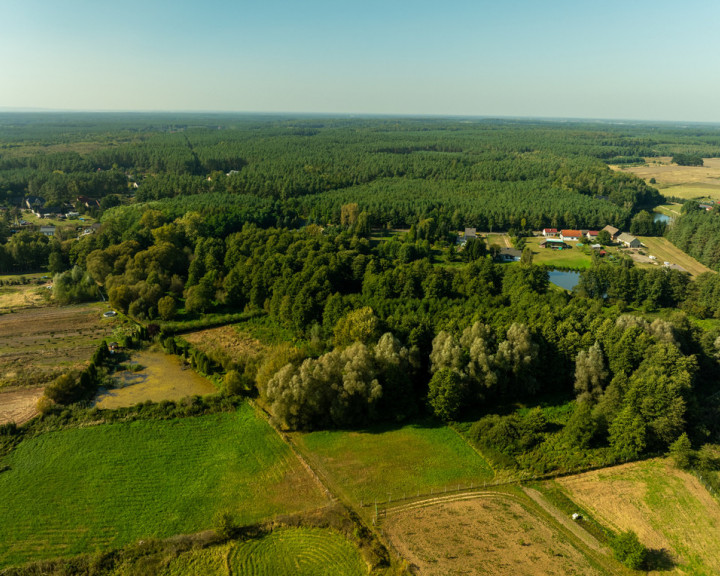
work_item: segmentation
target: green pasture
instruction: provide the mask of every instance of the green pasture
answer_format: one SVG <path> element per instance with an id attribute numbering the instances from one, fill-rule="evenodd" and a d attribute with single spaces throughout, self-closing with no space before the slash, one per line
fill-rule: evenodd
<path id="1" fill-rule="evenodd" d="M 692 199 L 701 200 L 705 199 L 716 200 L 720 200 L 720 184 L 717 185 L 704 183 L 691 183 L 687 184 L 681 184 L 667 187 L 659 190 L 662 195 L 668 197 L 674 197 L 686 199 Z"/>
<path id="2" fill-rule="evenodd" d="M 227 576 L 234 574 L 245 576 L 360 576 L 368 573 L 357 548 L 342 536 L 329 530 L 310 528 L 286 528 L 276 530 L 259 538 L 181 553 L 170 561 L 164 568 L 157 571 L 158 576 Z"/>
<path id="3" fill-rule="evenodd" d="M 237 412 L 165 421 L 140 421 L 66 430 L 44 434 L 22 442 L 14 451 L 0 460 L 0 505 L 0 567 L 27 561 L 118 547 L 142 538 L 163 537 L 211 528 L 217 511 L 228 511 L 241 523 L 253 523 L 280 513 L 290 513 L 319 506 L 325 502 L 322 493 L 283 441 L 249 406 L 243 405 Z"/>
<path id="4" fill-rule="evenodd" d="M 356 503 L 387 499 L 389 495 L 394 498 L 457 488 L 457 484 L 468 485 L 491 480 L 494 474 L 487 462 L 457 433 L 447 426 L 432 424 L 413 424 L 400 427 L 379 427 L 362 431 L 323 431 L 294 435 L 294 440 L 309 461 L 318 468 L 331 487 Z"/>
<path id="5" fill-rule="evenodd" d="M 583 247 L 579 246 L 575 242 L 571 243 L 572 249 L 555 250 L 538 246 L 546 238 L 540 237 L 527 238 L 526 246 L 530 247 L 533 253 L 533 263 L 550 266 L 565 267 L 580 269 L 590 267 L 592 262 L 588 247 L 586 251 Z"/>

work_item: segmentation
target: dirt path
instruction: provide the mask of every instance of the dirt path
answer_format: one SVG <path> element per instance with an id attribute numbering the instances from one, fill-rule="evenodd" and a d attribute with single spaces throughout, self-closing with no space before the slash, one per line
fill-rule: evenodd
<path id="1" fill-rule="evenodd" d="M 582 528 L 578 526 L 576 522 L 569 518 L 548 501 L 541 493 L 534 489 L 523 486 L 523 491 L 536 503 L 556 520 L 560 524 L 572 533 L 587 546 L 593 550 L 605 554 L 610 554 L 609 550 L 601 545 L 598 540 Z"/>

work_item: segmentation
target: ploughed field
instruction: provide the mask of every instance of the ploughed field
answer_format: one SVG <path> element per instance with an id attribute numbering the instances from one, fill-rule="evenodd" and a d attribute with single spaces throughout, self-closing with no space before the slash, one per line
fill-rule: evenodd
<path id="1" fill-rule="evenodd" d="M 163 421 L 138 421 L 69 429 L 47 433 L 25 440 L 0 461 L 0 543 L 0 567 L 29 561 L 119 547 L 144 538 L 195 532 L 211 528 L 219 511 L 227 511 L 241 524 L 255 523 L 273 516 L 317 508 L 327 503 L 322 491 L 281 438 L 250 406 L 243 404 L 237 412 Z"/>
<path id="2" fill-rule="evenodd" d="M 34 417 L 37 412 L 36 408 L 37 402 L 43 394 L 43 388 L 17 388 L 13 387 L 5 390 L 0 390 L 0 425 L 13 422 L 19 425 L 24 423 Z"/>
<path id="3" fill-rule="evenodd" d="M 101 341 L 110 337 L 117 319 L 113 318 L 107 319 L 101 317 L 106 308 L 101 304 L 56 307 L 28 308 L 0 316 L 0 387 L 10 385 L 39 385 L 48 383 L 61 374 L 70 370 L 83 368 Z"/>

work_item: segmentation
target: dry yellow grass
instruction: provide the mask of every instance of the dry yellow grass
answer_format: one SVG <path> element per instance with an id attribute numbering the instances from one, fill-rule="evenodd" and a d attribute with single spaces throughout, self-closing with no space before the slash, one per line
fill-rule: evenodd
<path id="1" fill-rule="evenodd" d="M 36 284 L 28 284 L 17 286 L 7 286 L 0 288 L 0 313 L 18 310 L 24 308 L 40 306 L 46 303 L 49 296 L 50 290 Z"/>
<path id="2" fill-rule="evenodd" d="M 36 408 L 37 402 L 43 393 L 43 388 L 29 388 L 15 389 L 0 391 L 0 425 L 10 422 L 14 422 L 19 425 L 29 420 L 37 414 Z"/>
<path id="3" fill-rule="evenodd" d="M 528 510 L 519 500 L 508 495 L 494 493 L 481 495 L 476 499 L 444 502 L 432 505 L 390 512 L 383 525 L 385 533 L 402 556 L 415 566 L 417 575 L 428 576 L 453 574 L 498 576 L 505 575 L 529 576 L 553 574 L 562 575 L 597 575 L 606 573 L 590 563 L 586 555 L 577 548 L 558 529 Z"/>
<path id="4" fill-rule="evenodd" d="M 692 276 L 696 277 L 700 274 L 711 271 L 710 269 L 696 260 L 662 237 L 638 237 L 641 241 L 648 249 L 648 253 L 657 257 L 657 262 L 661 265 L 666 261 L 680 266 L 689 272 Z"/>
<path id="5" fill-rule="evenodd" d="M 720 574 L 720 506 L 694 476 L 675 468 L 666 460 L 656 459 L 582 474 L 556 480 L 572 499 L 591 513 L 595 519 L 615 530 L 635 530 L 644 544 L 652 549 L 668 551 L 676 566 L 661 574 Z"/>
<path id="6" fill-rule="evenodd" d="M 135 372 L 125 371 L 118 374 L 117 379 L 121 387 L 104 392 L 97 397 L 96 406 L 102 409 L 112 409 L 130 406 L 146 401 L 179 400 L 188 396 L 210 394 L 218 391 L 213 384 L 189 368 L 184 367 L 179 358 L 159 352 L 144 351 L 133 355 L 133 360 L 143 367 L 142 371 Z"/>
<path id="7" fill-rule="evenodd" d="M 670 163 L 671 157 L 660 157 L 658 158 L 647 158 L 648 165 L 627 167 L 611 166 L 615 170 L 633 173 L 648 182 L 653 177 L 656 181 L 655 185 L 665 196 L 675 196 L 683 198 L 709 198 L 720 199 L 720 158 L 704 158 L 704 166 L 700 167 L 679 166 Z"/>
<path id="8" fill-rule="evenodd" d="M 195 332 L 183 335 L 183 338 L 205 353 L 218 357 L 226 356 L 230 359 L 241 357 L 255 357 L 266 349 L 261 342 L 233 326 L 229 325 Z"/>

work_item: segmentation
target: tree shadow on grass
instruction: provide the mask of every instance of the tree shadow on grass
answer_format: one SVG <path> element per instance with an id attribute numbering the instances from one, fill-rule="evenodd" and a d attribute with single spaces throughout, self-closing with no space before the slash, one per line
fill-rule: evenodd
<path id="1" fill-rule="evenodd" d="M 645 565 L 648 570 L 653 571 L 671 571 L 676 567 L 676 563 L 671 554 L 668 550 L 663 548 L 664 549 L 648 549 Z"/>

